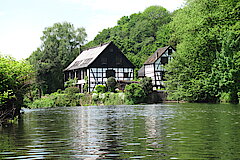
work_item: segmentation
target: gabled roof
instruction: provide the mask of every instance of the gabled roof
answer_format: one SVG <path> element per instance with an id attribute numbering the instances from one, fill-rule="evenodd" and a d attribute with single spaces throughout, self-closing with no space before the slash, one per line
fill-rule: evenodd
<path id="1" fill-rule="evenodd" d="M 138 71 L 138 77 L 144 77 L 145 75 L 145 70 L 143 65 Z"/>
<path id="2" fill-rule="evenodd" d="M 82 52 L 80 54 L 65 70 L 64 68 L 64 71 L 69 70 L 73 70 L 75 69 L 88 67 L 93 61 L 94 63 L 94 61 L 112 42 L 108 42 L 110 43 L 101 44 L 100 46 L 95 47 L 85 50 Z"/>
<path id="3" fill-rule="evenodd" d="M 152 64 L 156 62 L 165 52 L 167 49 L 171 47 L 173 50 L 174 48 L 170 46 L 165 46 L 167 47 L 159 48 L 157 49 L 153 55 L 149 57 L 147 61 L 145 61 L 144 65 L 148 64 Z"/>

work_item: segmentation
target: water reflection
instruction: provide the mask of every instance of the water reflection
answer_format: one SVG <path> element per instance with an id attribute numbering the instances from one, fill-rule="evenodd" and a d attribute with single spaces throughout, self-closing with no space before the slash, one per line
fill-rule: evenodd
<path id="1" fill-rule="evenodd" d="M 98 159 L 208 159 L 212 158 L 219 159 L 240 159 L 240 147 L 239 143 L 240 137 L 239 129 L 240 119 L 240 112 L 239 105 L 187 104 L 158 104 L 160 105 L 116 106 L 93 106 L 83 107 L 57 108 L 41 110 L 36 110 L 26 113 L 18 125 L 5 126 L 0 129 L 0 158 L 3 159 Z"/>

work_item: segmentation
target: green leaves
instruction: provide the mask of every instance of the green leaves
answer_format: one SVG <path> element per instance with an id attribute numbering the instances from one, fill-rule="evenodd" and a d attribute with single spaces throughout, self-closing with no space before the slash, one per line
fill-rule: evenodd
<path id="1" fill-rule="evenodd" d="M 0 78 L 1 76 L 0 83 L 0 124 L 2 120 L 2 119 L 9 118 L 13 118 L 19 114 L 20 110 L 23 105 L 23 98 L 25 94 L 29 91 L 33 76 L 32 66 L 30 65 L 25 61 L 17 61 L 10 57 L 5 57 L 0 55 Z"/>
<path id="2" fill-rule="evenodd" d="M 96 36 L 94 40 L 86 45 L 85 47 L 89 47 L 98 45 L 105 42 L 113 41 L 121 50 L 131 61 L 137 68 L 141 68 L 142 64 L 146 61 L 149 56 L 155 52 L 157 48 L 162 47 L 167 45 L 169 41 L 169 32 L 164 30 L 169 30 L 169 27 L 165 26 L 171 21 L 171 16 L 169 12 L 164 8 L 160 6 L 151 6 L 141 13 L 135 13 L 129 16 L 124 16 L 118 21 L 118 25 L 112 28 L 105 29 Z M 161 30 L 161 32 L 157 31 Z M 160 33 L 165 32 L 162 34 Z"/>
<path id="3" fill-rule="evenodd" d="M 42 43 L 41 48 L 39 48 L 34 52 L 32 54 L 28 59 L 34 67 L 36 71 L 36 82 L 44 91 L 44 93 L 50 93 L 55 91 L 60 88 L 63 88 L 63 69 L 67 67 L 78 55 L 80 53 L 81 47 L 84 43 L 87 35 L 84 28 L 79 28 L 75 29 L 73 25 L 67 22 L 61 23 L 56 23 L 51 27 L 47 27 L 43 32 L 43 36 L 41 37 Z"/>
<path id="4" fill-rule="evenodd" d="M 239 15 L 239 11 L 235 10 L 239 7 L 239 2 L 232 0 L 225 1 L 223 0 L 188 0 L 187 5 L 176 13 L 170 25 L 173 31 L 171 41 L 177 43 L 177 52 L 174 56 L 174 58 L 167 68 L 169 73 L 168 76 L 168 90 L 176 90 L 171 94 L 174 98 L 197 102 L 208 101 L 225 101 L 234 102 L 238 101 L 237 96 L 237 92 L 239 92 L 240 84 L 239 78 L 240 76 L 239 59 L 238 55 L 239 49 L 239 24 L 235 15 Z M 228 100 L 224 100 L 225 97 Z"/>

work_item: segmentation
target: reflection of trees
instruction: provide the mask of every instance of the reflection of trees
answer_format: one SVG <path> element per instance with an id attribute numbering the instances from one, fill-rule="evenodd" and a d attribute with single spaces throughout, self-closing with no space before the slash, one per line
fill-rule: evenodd
<path id="1" fill-rule="evenodd" d="M 31 146 L 32 145 L 32 141 L 30 136 L 31 131 L 30 131 L 24 127 L 26 127 L 23 122 L 24 122 L 23 119 L 19 119 L 17 124 L 10 124 L 1 126 L 0 131 L 0 159 L 8 157 L 12 157 L 19 156 L 19 155 L 27 157 L 29 154 L 29 148 L 25 147 L 27 146 Z"/>
<path id="2" fill-rule="evenodd" d="M 233 159 L 240 156 L 239 152 L 238 152 L 240 145 L 239 146 L 240 135 L 237 128 L 239 128 L 239 124 L 234 124 L 234 122 L 240 122 L 239 109 L 234 108 L 230 105 L 198 104 L 182 104 L 175 108 L 176 113 L 174 119 L 171 119 L 168 124 L 171 124 L 167 130 L 169 136 L 168 138 L 171 143 L 171 156 L 181 159 L 193 159 L 204 158 L 208 159 L 212 158 L 223 159 Z"/>
<path id="3" fill-rule="evenodd" d="M 105 120 L 105 128 L 102 128 L 102 130 L 105 130 L 105 138 L 101 140 L 104 144 L 104 146 L 101 150 L 105 152 L 105 153 L 103 156 L 103 157 L 108 158 L 114 158 L 119 157 L 119 151 L 121 151 L 121 147 L 122 145 L 120 144 L 122 137 L 121 128 L 124 127 L 118 124 L 121 124 L 122 119 L 119 119 L 116 106 L 107 106 L 107 108 L 103 114 L 107 115 L 106 116 Z M 98 133 L 101 134 L 101 132 Z"/>

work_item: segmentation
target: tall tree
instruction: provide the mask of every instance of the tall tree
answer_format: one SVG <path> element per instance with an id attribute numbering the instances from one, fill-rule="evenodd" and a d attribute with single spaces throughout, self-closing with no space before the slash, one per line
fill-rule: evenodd
<path id="1" fill-rule="evenodd" d="M 41 37 L 42 43 L 41 47 L 34 51 L 28 59 L 34 67 L 37 73 L 37 83 L 40 88 L 46 93 L 50 93 L 55 91 L 60 88 L 63 88 L 63 69 L 69 65 L 74 59 L 79 54 L 81 47 L 85 41 L 87 35 L 84 28 L 79 28 L 75 29 L 73 25 L 67 22 L 62 23 L 56 23 L 51 27 L 47 27 L 43 32 L 43 36 Z"/>
<path id="2" fill-rule="evenodd" d="M 220 101 L 228 99 L 228 101 L 237 101 L 237 92 L 239 92 L 239 67 L 236 66 L 239 59 L 239 40 L 239 1 L 231 0 L 187 0 L 187 5 L 182 9 L 176 12 L 170 25 L 171 25 L 173 31 L 172 40 L 177 43 L 177 52 L 174 56 L 174 58 L 167 68 L 169 72 L 168 77 L 168 87 L 169 91 L 176 90 L 172 95 L 175 99 L 194 101 Z"/>
<path id="3" fill-rule="evenodd" d="M 10 57 L 7 57 L 0 55 L 0 125 L 4 120 L 8 119 L 12 119 L 20 114 L 20 108 L 24 106 L 23 101 L 24 96 L 28 91 L 31 85 L 33 76 L 32 66 L 27 62 L 25 61 L 17 61 Z"/>

